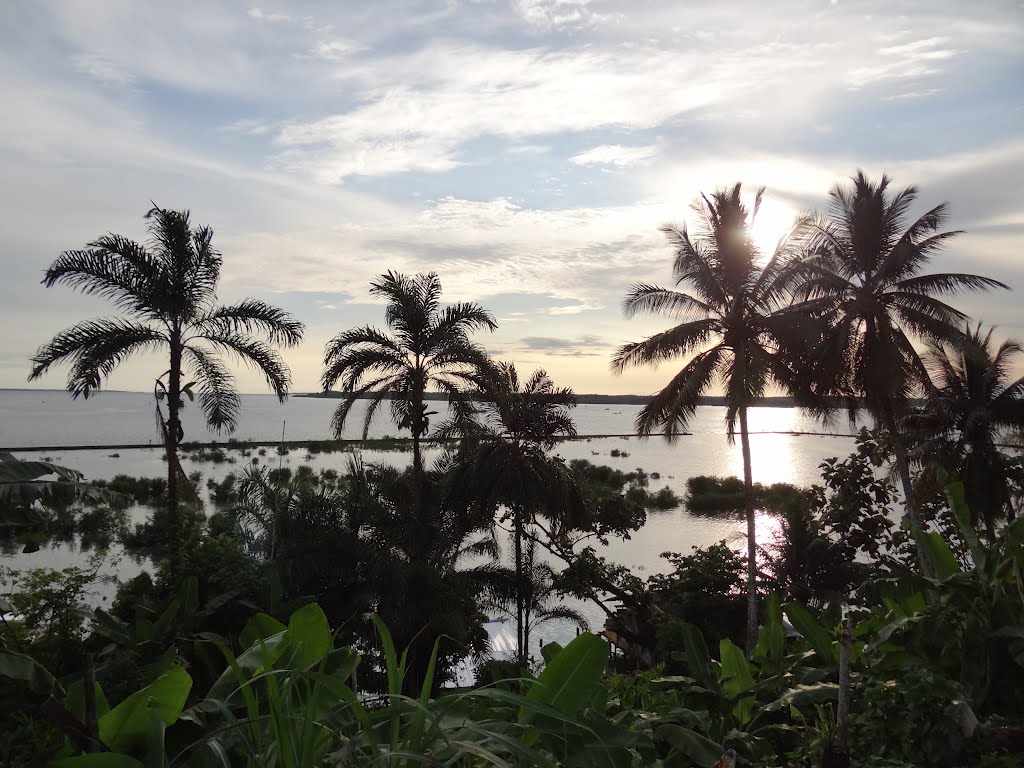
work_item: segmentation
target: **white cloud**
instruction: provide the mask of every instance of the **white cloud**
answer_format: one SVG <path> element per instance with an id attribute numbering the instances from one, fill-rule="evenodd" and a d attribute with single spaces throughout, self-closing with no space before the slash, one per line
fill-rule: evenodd
<path id="1" fill-rule="evenodd" d="M 321 40 L 316 43 L 313 48 L 314 55 L 328 62 L 336 63 L 344 61 L 361 48 L 358 44 L 350 40 L 338 39 Z"/>
<path id="2" fill-rule="evenodd" d="M 514 0 L 513 5 L 516 11 L 528 24 L 545 29 L 556 27 L 585 27 L 615 19 L 615 14 L 604 14 L 596 12 L 591 8 L 591 0 Z"/>
<path id="3" fill-rule="evenodd" d="M 591 311 L 605 309 L 604 305 L 594 303 L 587 301 L 578 304 L 548 308 L 540 311 L 540 313 L 554 316 L 579 314 L 586 311 Z"/>
<path id="4" fill-rule="evenodd" d="M 850 71 L 848 78 L 851 88 L 857 89 L 880 81 L 917 79 L 940 74 L 943 70 L 941 64 L 964 52 L 951 47 L 949 37 L 935 36 L 899 45 L 882 47 L 877 50 L 876 62 L 870 65 L 857 67 Z"/>
<path id="5" fill-rule="evenodd" d="M 885 97 L 885 101 L 895 101 L 918 100 L 928 98 L 946 92 L 945 88 L 932 88 L 928 89 L 918 90 L 904 92 Z"/>
<path id="6" fill-rule="evenodd" d="M 258 7 L 254 7 L 247 10 L 247 15 L 251 18 L 257 21 L 274 22 L 289 22 L 293 20 L 289 15 L 277 12 L 268 12 Z"/>
<path id="7" fill-rule="evenodd" d="M 114 63 L 102 55 L 94 53 L 86 53 L 73 56 L 73 62 L 76 69 L 107 84 L 123 86 L 131 85 L 135 79 L 132 73 Z"/>
<path id="8" fill-rule="evenodd" d="M 220 127 L 218 130 L 225 133 L 233 133 L 249 135 L 264 135 L 269 133 L 277 126 L 273 122 L 258 118 L 241 118 L 241 119 Z"/>
<path id="9" fill-rule="evenodd" d="M 611 165 L 622 167 L 636 164 L 652 158 L 657 153 L 658 149 L 656 145 L 640 146 L 602 145 L 570 157 L 570 162 L 579 165 Z"/>

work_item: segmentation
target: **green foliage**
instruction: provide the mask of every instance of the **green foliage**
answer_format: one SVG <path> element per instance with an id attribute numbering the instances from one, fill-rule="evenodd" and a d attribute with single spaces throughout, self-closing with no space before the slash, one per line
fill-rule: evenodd
<path id="1" fill-rule="evenodd" d="M 954 681 L 920 668 L 911 668 L 904 671 L 897 680 L 876 677 L 868 680 L 855 691 L 856 709 L 851 721 L 851 753 L 864 757 L 874 756 L 905 761 L 913 766 L 946 766 L 971 764 L 962 761 L 965 740 L 954 722 L 946 716 L 945 711 L 951 701 L 963 698 L 963 691 Z"/>
<path id="2" fill-rule="evenodd" d="M 667 574 L 655 574 L 648 579 L 646 588 L 660 611 L 660 618 L 656 626 L 658 658 L 667 663 L 669 671 L 675 671 L 675 664 L 670 653 L 681 646 L 681 627 L 687 622 L 699 625 L 704 635 L 714 644 L 726 638 L 742 640 L 745 618 L 743 587 L 746 560 L 737 554 L 724 541 L 704 548 L 695 548 L 692 554 L 684 556 L 676 553 L 662 554 L 673 568 Z"/>
<path id="3" fill-rule="evenodd" d="M 71 567 L 60 570 L 38 568 L 21 571 L 0 567 L 0 579 L 4 585 L 4 596 L 14 619 L 0 626 L 0 638 L 8 649 L 16 652 L 29 653 L 43 665 L 61 676 L 80 668 L 86 635 L 81 616 L 99 579 L 98 573 L 104 562 L 104 553 L 99 553 L 91 558 L 87 567 Z"/>

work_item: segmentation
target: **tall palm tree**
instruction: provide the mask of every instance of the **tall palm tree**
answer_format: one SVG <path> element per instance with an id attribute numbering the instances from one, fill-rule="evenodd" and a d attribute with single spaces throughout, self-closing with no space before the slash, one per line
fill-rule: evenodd
<path id="1" fill-rule="evenodd" d="M 633 365 L 653 365 L 684 357 L 687 362 L 638 414 L 636 424 L 639 434 L 647 436 L 661 429 L 667 441 L 673 442 L 696 412 L 700 396 L 719 383 L 724 387 L 726 399 L 726 427 L 729 440 L 734 441 L 738 425 L 743 460 L 747 533 L 747 649 L 756 644 L 758 621 L 755 505 L 747 417 L 748 408 L 773 385 L 789 390 L 793 378 L 790 356 L 803 346 L 811 319 L 790 307 L 787 290 L 793 258 L 791 239 L 783 238 L 765 260 L 749 233 L 762 200 L 763 188 L 757 191 L 752 211 L 742 202 L 740 185 L 715 192 L 710 199 L 704 195 L 692 205 L 700 219 L 696 239 L 685 226 L 662 226 L 676 253 L 673 270 L 676 286 L 689 286 L 691 293 L 642 283 L 633 285 L 623 304 L 627 318 L 645 312 L 666 315 L 678 324 L 642 341 L 625 344 L 615 354 L 611 368 L 618 373 Z"/>
<path id="2" fill-rule="evenodd" d="M 390 397 L 392 416 L 401 428 L 409 429 L 412 435 L 414 474 L 422 484 L 423 470 L 420 443 L 430 427 L 425 395 L 432 388 L 448 395 L 450 407 L 457 413 L 465 408 L 464 392 L 485 386 L 493 366 L 486 352 L 468 337 L 472 331 L 483 329 L 494 330 L 497 326 L 491 314 L 475 303 L 460 303 L 441 308 L 441 282 L 435 273 L 408 276 L 389 272 L 371 283 L 370 294 L 387 300 L 386 321 L 391 335 L 370 326 L 357 327 L 337 335 L 326 346 L 324 360 L 325 369 L 321 379 L 323 390 L 328 391 L 340 381 L 344 398 L 334 414 L 332 428 L 339 438 L 352 408 L 360 398 L 368 397 L 369 401 L 363 421 L 363 439 L 367 437 L 370 424 L 383 400 Z"/>
<path id="3" fill-rule="evenodd" d="M 558 388 L 544 370 L 538 369 L 525 382 L 521 382 L 515 364 L 499 362 L 483 399 L 444 425 L 440 434 L 463 437 L 455 464 L 452 486 L 457 496 L 468 497 L 477 508 L 504 508 L 511 520 L 514 558 L 518 658 L 523 662 L 529 649 L 529 585 L 523 547 L 526 527 L 537 513 L 545 514 L 559 528 L 569 518 L 578 515 L 583 502 L 571 471 L 562 461 L 547 454 L 560 437 L 577 434 L 570 410 L 577 402 L 570 388 Z"/>
<path id="4" fill-rule="evenodd" d="M 967 316 L 940 299 L 961 291 L 1008 287 L 993 279 L 965 273 L 922 273 L 933 255 L 958 231 L 941 231 L 949 210 L 945 202 L 910 220 L 910 213 L 918 193 L 914 186 L 890 194 L 890 179 L 884 175 L 876 185 L 859 170 L 849 186 L 838 184 L 831 190 L 828 210 L 812 222 L 809 234 L 812 244 L 796 293 L 830 323 L 818 351 L 810 360 L 820 394 L 835 394 L 845 399 L 851 418 L 861 406 L 889 433 L 904 494 L 906 513 L 921 555 L 921 533 L 905 443 L 897 425 L 909 411 L 913 394 L 930 391 L 932 384 L 913 339 L 937 342 L 950 341 L 962 336 L 959 329 Z M 920 556 L 922 570 L 930 575 L 930 562 Z"/>
<path id="5" fill-rule="evenodd" d="M 926 401 L 921 412 L 908 421 L 912 428 L 923 433 L 927 455 L 958 472 L 964 483 L 967 503 L 976 522 L 983 522 L 990 540 L 995 538 L 995 524 L 998 519 L 1012 519 L 1011 495 L 1004 469 L 1005 458 L 997 446 L 1000 436 L 1024 426 L 1024 377 L 1011 379 L 1013 359 L 1024 352 L 1020 342 L 1010 339 L 996 347 L 992 338 L 994 327 L 984 333 L 979 323 L 974 329 L 966 328 L 964 338 L 951 342 L 932 342 L 925 360 L 936 389 Z"/>
<path id="6" fill-rule="evenodd" d="M 29 380 L 37 379 L 58 363 L 71 362 L 67 386 L 73 397 L 90 397 L 123 361 L 139 353 L 163 350 L 169 354 L 169 369 L 157 379 L 157 392 L 167 403 L 168 417 L 162 423 L 168 462 L 168 499 L 172 525 L 176 525 L 179 481 L 184 477 L 177 460 L 177 447 L 183 436 L 180 417 L 184 396 L 197 400 L 209 426 L 220 433 L 231 433 L 236 427 L 241 403 L 233 375 L 223 361 L 224 354 L 236 356 L 262 374 L 281 402 L 286 399 L 291 382 L 290 372 L 274 346 L 292 347 L 301 342 L 304 326 L 283 310 L 252 298 L 227 306 L 217 306 L 216 290 L 222 264 L 221 254 L 212 246 L 213 230 L 206 226 L 192 227 L 189 212 L 168 210 L 154 205 L 147 213 L 149 240 L 141 245 L 121 235 L 107 234 L 86 245 L 86 249 L 66 251 L 49 267 L 42 282 L 47 288 L 59 283 L 111 301 L 125 315 L 86 320 L 59 333 L 33 355 Z"/>

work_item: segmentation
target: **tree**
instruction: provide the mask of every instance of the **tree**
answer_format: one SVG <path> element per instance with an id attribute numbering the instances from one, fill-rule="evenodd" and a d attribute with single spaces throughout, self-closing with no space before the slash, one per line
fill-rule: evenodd
<path id="1" fill-rule="evenodd" d="M 905 440 L 901 435 L 898 422 L 909 412 L 913 395 L 933 388 L 924 363 L 912 339 L 946 343 L 963 335 L 958 329 L 967 316 L 939 298 L 967 289 L 974 290 L 1008 287 L 993 279 L 965 273 L 923 273 L 932 256 L 958 231 L 941 231 L 949 208 L 944 202 L 910 222 L 909 215 L 918 193 L 913 186 L 890 194 L 890 179 L 884 175 L 876 185 L 858 170 L 851 187 L 837 184 L 831 191 L 828 209 L 810 224 L 811 250 L 796 288 L 798 296 L 829 324 L 816 353 L 808 359 L 818 394 L 839 396 L 846 401 L 851 420 L 861 406 L 890 434 L 897 469 L 903 488 L 906 512 L 921 555 L 921 535 Z M 924 572 L 930 571 L 927 559 L 919 556 Z"/>
<path id="2" fill-rule="evenodd" d="M 677 286 L 688 285 L 692 293 L 641 283 L 633 284 L 623 304 L 627 318 L 645 312 L 666 315 L 679 323 L 640 342 L 627 343 L 616 352 L 611 368 L 618 373 L 633 365 L 654 365 L 679 358 L 689 358 L 671 380 L 639 413 L 635 422 L 640 435 L 650 435 L 660 428 L 669 443 L 685 430 L 698 405 L 700 396 L 718 382 L 725 388 L 727 436 L 734 441 L 738 423 L 743 461 L 748 548 L 747 577 L 747 645 L 750 650 L 758 639 L 756 529 L 747 410 L 772 384 L 789 391 L 793 378 L 792 358 L 804 346 L 811 320 L 789 305 L 787 292 L 793 259 L 790 237 L 783 238 L 766 261 L 749 234 L 763 196 L 763 188 L 757 191 L 752 212 L 740 199 L 741 187 L 738 183 L 730 190 L 718 190 L 710 199 L 704 195 L 692 205 L 701 222 L 695 239 L 685 226 L 662 226 L 677 254 L 672 269 Z"/>
<path id="3" fill-rule="evenodd" d="M 1019 341 L 1006 340 L 996 348 L 992 337 L 994 329 L 983 332 L 979 323 L 974 329 L 966 328 L 964 338 L 952 342 L 931 342 L 925 362 L 936 388 L 926 401 L 922 410 L 908 421 L 909 425 L 923 437 L 922 457 L 931 457 L 930 463 L 943 462 L 947 469 L 958 472 L 964 484 L 966 500 L 975 523 L 983 521 L 989 539 L 994 541 L 996 520 L 1012 520 L 1011 492 L 1006 471 L 1006 458 L 997 447 L 1000 437 L 1007 432 L 1024 426 L 1024 377 L 1010 379 L 1013 359 L 1024 352 Z"/>
<path id="4" fill-rule="evenodd" d="M 391 335 L 370 326 L 360 326 L 337 335 L 326 346 L 324 360 L 325 370 L 320 381 L 325 392 L 340 382 L 344 398 L 333 416 L 332 429 L 340 439 L 351 409 L 360 398 L 368 397 L 369 401 L 363 421 L 363 439 L 368 436 L 369 426 L 383 400 L 390 397 L 392 415 L 400 428 L 407 429 L 412 433 L 414 475 L 422 485 L 423 471 L 420 444 L 430 425 L 424 394 L 432 387 L 448 395 L 450 408 L 458 412 L 466 407 L 463 397 L 467 390 L 484 388 L 493 367 L 486 352 L 469 338 L 470 332 L 481 329 L 495 330 L 497 326 L 491 314 L 475 303 L 457 303 L 442 309 L 440 304 L 441 282 L 435 273 L 408 276 L 390 272 L 371 282 L 370 294 L 387 300 L 386 319 Z M 420 505 L 418 490 L 414 503 Z"/>
<path id="5" fill-rule="evenodd" d="M 59 333 L 33 355 L 29 381 L 39 378 L 55 364 L 70 362 L 67 388 L 74 398 L 91 396 L 122 362 L 139 353 L 165 350 L 169 355 L 169 370 L 157 379 L 156 394 L 167 402 L 168 419 L 161 419 L 168 463 L 168 501 L 172 525 L 177 525 L 178 484 L 183 475 L 177 460 L 177 446 L 183 437 L 180 416 L 184 396 L 197 399 L 209 427 L 226 434 L 235 430 L 241 403 L 233 375 L 223 361 L 224 353 L 237 357 L 261 373 L 283 403 L 291 386 L 290 372 L 274 346 L 292 347 L 301 341 L 304 326 L 283 310 L 252 298 L 227 306 L 216 305 L 216 290 L 222 263 L 221 254 L 212 247 L 213 230 L 207 226 L 191 226 L 189 212 L 163 209 L 154 205 L 147 214 L 149 241 L 143 245 L 118 234 L 107 234 L 88 244 L 85 249 L 66 251 L 49 267 L 42 282 L 48 287 L 60 283 L 110 301 L 125 315 L 86 320 Z"/>
<path id="6" fill-rule="evenodd" d="M 400 471 L 392 467 L 362 467 L 358 475 L 350 469 L 345 511 L 364 542 L 355 566 L 372 598 L 372 607 L 392 633 L 396 646 L 408 650 L 408 674 L 403 684 L 406 694 L 417 695 L 429 673 L 431 654 L 435 641 L 440 639 L 434 686 L 451 677 L 457 664 L 468 655 L 482 655 L 488 643 L 484 611 L 507 580 L 505 570 L 494 561 L 498 550 L 492 515 L 479 514 L 463 505 L 453 504 L 442 486 L 450 481 L 450 457 L 440 457 L 420 480 L 407 469 Z M 411 503 L 412 494 L 420 493 L 421 511 Z"/>
<path id="7" fill-rule="evenodd" d="M 580 631 L 590 631 L 589 623 L 582 612 L 563 603 L 553 602 L 561 596 L 557 586 L 558 574 L 549 564 L 538 559 L 536 538 L 528 538 L 522 550 L 521 559 L 521 573 L 517 573 L 517 584 L 516 595 L 523 607 L 524 632 L 521 633 L 526 645 L 519 657 L 520 664 L 524 663 L 529 651 L 529 641 L 531 633 L 547 623 L 554 621 L 568 621 L 576 625 Z"/>
<path id="8" fill-rule="evenodd" d="M 452 485 L 457 495 L 480 508 L 493 509 L 504 506 L 512 522 L 518 659 L 524 664 L 529 648 L 530 625 L 528 603 L 531 590 L 523 548 L 526 528 L 539 512 L 554 521 L 556 527 L 580 514 L 583 503 L 572 472 L 561 460 L 547 454 L 561 436 L 575 436 L 576 430 L 570 412 L 577 402 L 571 389 L 557 387 L 544 370 L 538 369 L 523 384 L 513 363 L 499 363 L 482 400 L 444 425 L 440 434 L 463 436 Z"/>

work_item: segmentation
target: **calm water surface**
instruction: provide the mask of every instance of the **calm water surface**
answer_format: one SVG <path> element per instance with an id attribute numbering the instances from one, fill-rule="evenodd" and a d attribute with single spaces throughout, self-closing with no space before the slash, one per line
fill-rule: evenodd
<path id="1" fill-rule="evenodd" d="M 164 477 L 167 465 L 162 461 L 152 396 L 144 393 L 102 392 L 88 400 L 74 400 L 64 391 L 0 390 L 0 448 L 69 445 L 155 444 L 153 448 L 126 449 L 18 451 L 19 458 L 42 458 L 82 471 L 90 479 L 109 478 L 116 474 Z M 697 475 L 743 475 L 739 441 L 731 445 L 725 436 L 724 407 L 701 407 L 691 424 L 691 434 L 670 445 L 660 438 L 592 438 L 560 443 L 554 452 L 568 459 L 581 458 L 627 471 L 639 467 L 662 478 L 650 481 L 652 490 L 667 485 L 683 497 L 687 478 Z M 844 420 L 829 430 L 793 409 L 753 408 L 749 415 L 754 480 L 762 483 L 787 482 L 805 486 L 820 481 L 819 464 L 828 457 L 848 455 L 853 449 L 853 439 L 835 434 L 852 432 Z M 613 541 L 604 554 L 640 574 L 664 570 L 663 551 L 689 552 L 691 548 L 725 540 L 740 547 L 745 530 L 739 520 L 695 516 L 683 509 L 649 513 L 647 525 L 626 541 Z M 292 398 L 281 406 L 273 396 L 244 395 L 240 426 L 233 436 L 241 440 L 272 441 L 280 439 L 283 426 L 287 440 L 329 439 L 330 418 L 339 401 L 316 398 Z M 639 405 L 579 405 L 573 413 L 580 436 L 631 433 Z M 28 555 L 16 554 L 3 558 L 10 567 L 64 567 L 82 562 L 86 556 L 63 545 Z M 252 460 L 231 452 L 237 463 L 182 462 L 186 472 L 202 471 L 201 490 L 209 478 L 220 480 L 230 472 L 237 473 Z M 284 467 L 307 463 L 317 468 L 345 468 L 346 455 L 339 453 L 310 457 L 298 448 L 282 459 Z M 207 431 L 197 408 L 189 406 L 182 415 L 187 441 L 226 440 Z M 410 453 L 363 451 L 364 460 L 402 465 L 409 463 Z M 384 408 L 370 430 L 370 438 L 400 434 Z M 360 438 L 363 404 L 352 412 L 344 438 Z M 773 539 L 775 521 L 764 515 L 759 521 L 759 539 L 764 543 Z M 142 566 L 124 558 L 114 571 L 123 578 L 135 574 Z M 565 639 L 572 631 L 567 627 L 553 627 L 540 633 L 550 639 Z M 277 466 L 279 459 L 271 449 L 259 463 Z M 431 409 L 441 411 L 434 419 L 444 419 L 445 404 L 436 402 Z M 132 517 L 143 520 L 147 510 L 135 509 Z M 601 620 L 596 610 L 587 612 L 598 626 Z M 825 435 L 796 434 L 803 432 L 829 432 Z M 611 456 L 613 449 L 629 455 Z M 427 451 L 427 460 L 437 453 Z"/>

